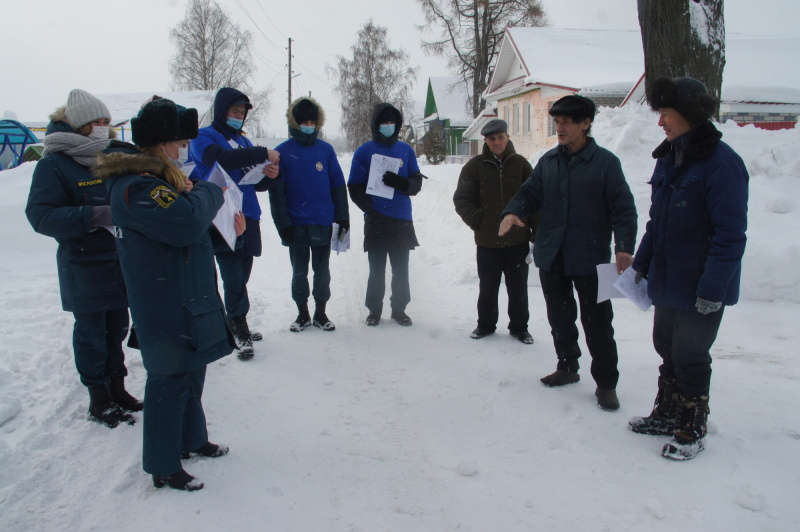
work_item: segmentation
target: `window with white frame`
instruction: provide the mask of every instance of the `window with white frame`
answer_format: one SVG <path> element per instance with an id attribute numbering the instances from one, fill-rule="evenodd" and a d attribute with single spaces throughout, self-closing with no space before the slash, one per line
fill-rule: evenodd
<path id="1" fill-rule="evenodd" d="M 556 134 L 556 129 L 555 125 L 554 118 L 548 114 L 548 136 L 555 136 Z M 554 103 L 552 100 L 548 105 L 548 110 L 551 109 Z"/>
<path id="2" fill-rule="evenodd" d="M 531 130 L 530 123 L 531 125 L 531 106 L 530 102 L 525 102 L 523 110 L 523 130 L 524 134 L 529 134 Z"/>

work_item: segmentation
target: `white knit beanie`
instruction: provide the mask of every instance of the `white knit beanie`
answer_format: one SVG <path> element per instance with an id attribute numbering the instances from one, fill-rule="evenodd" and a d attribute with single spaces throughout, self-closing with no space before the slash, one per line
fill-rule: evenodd
<path id="1" fill-rule="evenodd" d="M 69 93 L 66 109 L 66 120 L 73 129 L 77 129 L 95 120 L 102 118 L 111 119 L 111 115 L 105 104 L 100 100 L 86 91 L 79 89 L 74 89 Z"/>

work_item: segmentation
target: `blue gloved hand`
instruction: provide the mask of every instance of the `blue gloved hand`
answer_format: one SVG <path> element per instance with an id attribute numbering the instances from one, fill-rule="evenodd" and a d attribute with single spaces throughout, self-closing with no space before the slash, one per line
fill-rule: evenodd
<path id="1" fill-rule="evenodd" d="M 708 301 L 702 298 L 698 297 L 695 305 L 698 312 L 705 315 L 718 311 L 722 307 L 722 302 L 714 302 Z"/>

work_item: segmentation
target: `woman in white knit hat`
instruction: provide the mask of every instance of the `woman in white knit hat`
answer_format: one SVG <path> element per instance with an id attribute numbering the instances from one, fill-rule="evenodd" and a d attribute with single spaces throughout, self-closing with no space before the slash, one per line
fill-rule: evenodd
<path id="1" fill-rule="evenodd" d="M 81 382 L 88 388 L 90 398 L 89 417 L 114 429 L 121 422 L 133 424 L 135 419 L 127 412 L 142 410 L 142 403 L 125 390 L 124 379 L 127 374 L 122 346 L 129 329 L 128 303 L 114 237 L 111 231 L 110 209 L 105 184 L 91 175 L 98 154 L 109 144 L 113 132 L 110 128 L 111 113 L 102 101 L 85 91 L 75 88 L 70 92 L 66 106 L 59 107 L 51 116 L 44 141 L 44 157 L 38 162 L 33 174 L 26 212 L 29 221 L 36 232 L 55 238 L 58 243 L 57 262 L 62 308 L 74 314 L 73 342 L 74 358 Z"/>

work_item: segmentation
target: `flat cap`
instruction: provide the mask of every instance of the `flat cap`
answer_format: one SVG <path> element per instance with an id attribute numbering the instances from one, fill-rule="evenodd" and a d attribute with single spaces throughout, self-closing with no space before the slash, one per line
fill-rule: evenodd
<path id="1" fill-rule="evenodd" d="M 480 134 L 485 137 L 495 134 L 500 133 L 507 133 L 508 129 L 508 125 L 504 120 L 498 119 L 493 119 L 486 123 L 482 129 L 481 128 Z"/>

